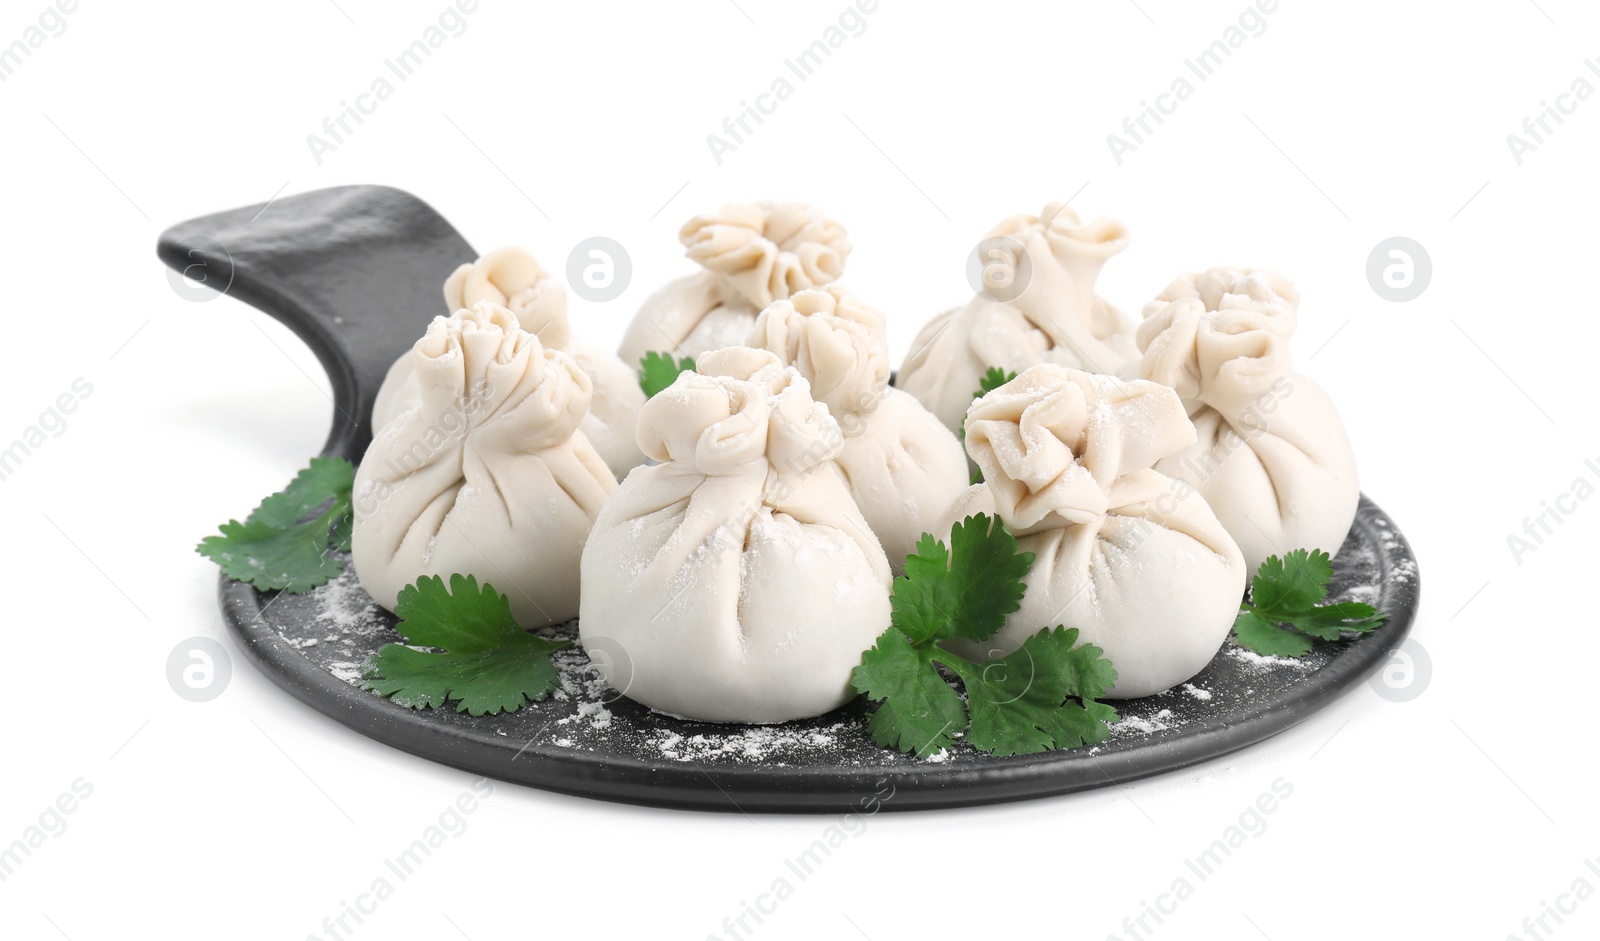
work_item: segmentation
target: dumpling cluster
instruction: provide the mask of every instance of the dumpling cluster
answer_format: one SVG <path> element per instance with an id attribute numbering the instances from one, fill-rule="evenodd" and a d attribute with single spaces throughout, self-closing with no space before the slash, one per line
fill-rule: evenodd
<path id="1" fill-rule="evenodd" d="M 1268 557 L 1304 547 L 1337 554 L 1351 527 L 1359 500 L 1359 487 L 1352 445 L 1329 396 L 1313 380 L 1292 370 L 1291 340 L 1300 296 L 1286 278 L 1254 269 L 1214 268 L 1203 273 L 1180 276 L 1146 307 L 1136 338 L 1142 355 L 1131 372 L 1176 389 L 1197 431 L 1196 441 L 1155 465 L 1158 471 L 1190 484 L 1206 499 L 1243 551 L 1250 574 Z"/>
<path id="2" fill-rule="evenodd" d="M 353 563 L 364 586 L 385 606 L 421 575 L 472 574 L 508 595 L 517 620 L 529 629 L 578 618 L 582 644 L 616 690 L 656 711 L 703 721 L 771 723 L 818 715 L 851 698 L 850 673 L 890 623 L 892 579 L 925 532 L 948 541 L 955 523 L 978 512 L 998 518 L 1034 558 L 1021 606 L 986 643 L 950 642 L 957 653 L 977 661 L 1011 652 L 1042 627 L 1075 626 L 1116 665 L 1116 699 L 1156 694 L 1192 677 L 1214 658 L 1234 622 L 1248 578 L 1267 556 L 1301 548 L 1338 552 L 1360 499 L 1351 444 L 1326 393 L 1292 368 L 1290 345 L 1300 297 L 1283 277 L 1250 269 L 1217 268 L 1178 278 L 1145 307 L 1138 327 L 1094 292 L 1101 266 L 1127 246 L 1126 230 L 1112 219 L 1085 224 L 1063 203 L 1001 222 L 982 243 L 1012 291 L 985 291 L 925 325 L 894 384 L 884 317 L 838 284 L 850 246 L 840 225 L 801 203 L 730 205 L 685 224 L 679 238 L 701 269 L 648 297 L 614 357 L 573 337 L 564 289 L 523 249 L 502 248 L 456 270 L 443 288 L 448 310 L 391 369 L 374 409 L 375 438 L 356 476 Z M 634 367 L 649 351 L 694 356 L 697 366 L 646 402 Z M 969 485 L 969 458 L 983 478 Z"/>
<path id="3" fill-rule="evenodd" d="M 940 532 L 946 540 L 955 523 L 975 513 L 998 515 L 1024 551 L 1036 554 L 1020 609 L 1007 617 L 1005 627 L 983 644 L 951 642 L 955 653 L 978 659 L 1010 652 L 1043 626 L 1065 625 L 1079 628 L 1085 641 L 1101 646 L 1119 673 L 1110 697 L 1133 698 L 1165 690 L 1197 674 L 1217 652 L 1233 625 L 1246 584 L 1243 554 L 1202 497 L 1151 468 L 1194 442 L 1195 433 L 1174 390 L 1148 381 L 1126 381 L 1042 363 L 972 403 L 966 417 L 966 447 L 985 476 L 956 502 Z"/>
<path id="4" fill-rule="evenodd" d="M 634 426 L 645 399 L 636 374 L 617 357 L 592 346 L 573 334 L 568 319 L 567 289 L 547 273 L 530 253 L 520 247 L 505 247 L 457 268 L 445 283 L 443 293 L 447 313 L 488 303 L 510 310 L 523 330 L 538 337 L 544 348 L 568 352 L 594 385 L 593 406 L 581 423 L 584 433 L 618 479 L 645 460 L 634 441 Z M 391 369 L 377 397 L 373 412 L 373 429 L 380 429 L 416 402 L 415 384 L 407 376 L 411 357 L 403 356 Z"/>
<path id="5" fill-rule="evenodd" d="M 707 351 L 745 344 L 758 313 L 775 301 L 786 299 L 801 290 L 830 284 L 841 276 L 851 248 L 844 227 L 814 208 L 795 202 L 763 202 L 749 205 L 727 204 L 716 213 L 693 217 L 678 234 L 688 256 L 701 266 L 701 271 L 669 283 L 645 300 L 625 335 L 619 352 L 623 361 L 634 366 L 650 351 L 694 358 Z"/>
<path id="6" fill-rule="evenodd" d="M 1047 362 L 1095 373 L 1113 373 L 1136 354 L 1131 321 L 1093 291 L 1103 263 L 1128 247 L 1127 232 L 1120 223 L 1106 218 L 1086 224 L 1065 204 L 1051 203 L 1038 215 L 1017 215 L 993 228 L 983 242 L 992 256 L 982 259 L 1008 287 L 1006 291 L 978 293 L 965 305 L 934 318 L 918 334 L 898 376 L 898 385 L 916 397 L 952 431 L 957 431 L 981 379 L 990 367 L 1014 373 Z"/>
<path id="7" fill-rule="evenodd" d="M 835 461 L 852 495 L 898 573 L 922 534 L 932 531 L 939 518 L 968 484 L 967 466 L 960 443 L 913 395 L 889 385 L 890 370 L 883 316 L 836 285 L 798 292 L 789 300 L 776 302 L 761 313 L 748 345 L 773 352 L 807 379 L 815 399 L 826 405 L 843 439 Z"/>
<path id="8" fill-rule="evenodd" d="M 435 320 L 403 361 L 413 404 L 378 430 L 356 473 L 351 561 L 363 586 L 381 604 L 392 609 L 402 588 L 423 576 L 473 575 L 508 595 L 515 618 L 527 628 L 567 621 L 578 612 L 578 556 L 601 507 L 616 488 L 616 480 L 580 428 L 591 402 L 592 382 L 570 356 L 544 347 L 506 308 L 481 304 Z"/>
<path id="9" fill-rule="evenodd" d="M 832 462 L 840 447 L 837 425 L 825 407 L 813 401 L 807 381 L 769 352 L 732 347 L 702 356 L 697 373 L 682 373 L 671 387 L 648 401 L 640 416 L 639 445 L 657 464 L 633 472 L 603 509 L 581 557 L 584 591 L 579 626 L 585 648 L 607 653 L 596 660 L 612 686 L 634 700 L 668 714 L 703 720 L 771 723 L 820 714 L 848 701 L 850 672 L 889 622 L 889 562 Z"/>

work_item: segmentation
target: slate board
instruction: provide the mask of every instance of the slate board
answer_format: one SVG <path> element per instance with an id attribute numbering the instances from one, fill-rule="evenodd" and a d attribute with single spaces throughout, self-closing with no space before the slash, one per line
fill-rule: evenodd
<path id="1" fill-rule="evenodd" d="M 280 687 L 328 717 L 396 748 L 471 772 L 573 795 L 666 807 L 736 812 L 869 812 L 990 804 L 1110 786 L 1222 756 L 1292 727 L 1363 681 L 1401 644 L 1414 619 L 1421 585 L 1416 561 L 1397 525 L 1364 496 L 1354 526 L 1336 561 L 1332 598 L 1369 601 L 1392 616 L 1385 626 L 1363 638 L 1322 645 L 1302 661 L 1263 660 L 1229 645 L 1189 685 L 1152 698 L 1116 703 L 1124 718 L 1100 746 L 1033 756 L 993 757 L 961 745 L 927 761 L 880 749 L 866 735 L 862 700 L 820 718 L 766 727 L 696 723 L 658 715 L 610 692 L 580 649 L 560 654 L 562 690 L 513 714 L 475 718 L 446 709 L 411 711 L 358 688 L 359 664 L 384 643 L 396 641 L 394 619 L 361 590 L 352 572 L 306 595 L 265 593 L 223 577 L 218 594 L 227 625 L 251 660 Z M 208 281 L 284 322 L 312 348 L 330 375 L 337 414 L 324 452 L 358 461 L 368 442 L 371 405 L 388 367 L 442 310 L 440 287 L 451 269 L 477 255 L 443 218 L 409 193 L 385 187 L 353 186 L 317 191 L 194 220 L 163 232 L 157 252 L 175 270 L 204 264 Z M 553 632 L 575 637 L 575 622 Z"/>

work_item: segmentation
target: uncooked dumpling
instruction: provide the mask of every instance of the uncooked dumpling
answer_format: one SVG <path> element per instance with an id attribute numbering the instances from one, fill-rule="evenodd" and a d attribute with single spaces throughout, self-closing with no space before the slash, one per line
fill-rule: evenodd
<path id="1" fill-rule="evenodd" d="M 789 300 L 776 301 L 761 314 L 748 345 L 772 351 L 809 381 L 813 397 L 827 406 L 844 439 L 835 461 L 867 522 L 881 542 L 893 569 L 898 573 L 922 534 L 933 530 L 953 501 L 967 488 L 969 477 L 964 453 L 957 438 L 910 394 L 889 386 L 890 368 L 883 316 L 836 285 L 798 292 Z"/>
<path id="2" fill-rule="evenodd" d="M 715 213 L 693 217 L 678 233 L 687 255 L 703 269 L 666 285 L 645 300 L 624 337 L 620 350 L 621 360 L 635 367 L 648 352 L 695 357 L 706 351 L 744 345 L 757 315 L 770 304 L 807 288 L 824 286 L 839 278 L 851 248 L 843 226 L 806 204 L 772 201 L 746 205 L 729 203 Z"/>
<path id="3" fill-rule="evenodd" d="M 637 416 L 645 400 L 636 372 L 613 355 L 591 345 L 572 333 L 568 317 L 567 289 L 548 274 L 525 248 L 507 247 L 493 251 L 473 263 L 460 265 L 446 281 L 443 291 L 447 313 L 488 302 L 511 310 L 524 331 L 537 335 L 544 348 L 568 352 L 594 384 L 591 406 L 581 428 L 618 479 L 645 460 L 634 441 Z M 391 370 L 373 408 L 374 433 L 414 402 L 415 390 L 404 374 L 409 357 L 403 356 Z"/>
<path id="4" fill-rule="evenodd" d="M 831 461 L 838 449 L 838 431 L 825 407 L 813 402 L 806 381 L 767 351 L 734 348 L 703 355 L 697 373 L 681 373 L 673 385 L 649 400 L 641 414 L 638 442 L 648 456 L 664 463 L 635 470 L 606 504 L 583 552 L 580 628 L 582 642 L 615 690 L 657 711 L 705 721 L 771 723 L 821 714 L 851 698 L 850 673 L 889 623 L 890 566 Z"/>
<path id="5" fill-rule="evenodd" d="M 408 380 L 414 384 L 415 403 L 379 431 L 358 468 L 354 487 L 353 564 L 362 586 L 382 605 L 392 609 L 402 588 L 423 576 L 473 575 L 508 596 L 516 621 L 529 628 L 567 621 L 578 613 L 579 553 L 601 506 L 618 485 L 579 427 L 592 397 L 590 379 L 565 352 L 545 349 L 536 336 L 521 329 L 511 311 L 485 303 L 435 320 L 406 357 Z"/>
<path id="6" fill-rule="evenodd" d="M 1137 336 L 1144 357 L 1137 363 L 1140 376 L 1175 388 L 1198 432 L 1195 443 L 1155 465 L 1158 471 L 1191 484 L 1203 495 L 1242 549 L 1251 574 L 1266 557 L 1304 548 L 1337 554 L 1351 527 L 1360 497 L 1353 447 L 1331 400 L 1317 383 L 1293 370 L 1290 339 L 1295 328 L 1299 294 L 1287 280 L 1270 272 L 1248 269 L 1218 268 L 1178 278 L 1147 306 Z"/>
<path id="7" fill-rule="evenodd" d="M 977 512 L 999 516 L 1024 551 L 1035 553 L 1020 610 L 1008 616 L 1003 629 L 986 642 L 948 641 L 955 653 L 976 658 L 1009 653 L 1040 629 L 1060 625 L 1081 629 L 1083 640 L 1102 647 L 1119 674 L 1110 697 L 1132 698 L 1154 694 L 1191 678 L 1213 658 L 1235 622 L 1246 583 L 1241 551 L 1208 506 L 1194 491 L 1151 469 L 1156 462 L 1192 443 L 1195 433 L 1176 394 L 1167 387 L 1144 381 L 1128 382 L 1048 364 L 1036 366 L 972 404 L 966 419 L 966 448 L 986 478 L 956 502 L 940 532 L 947 541 L 954 523 Z"/>
<path id="8" fill-rule="evenodd" d="M 974 296 L 965 306 L 941 314 L 923 327 L 899 373 L 897 385 L 914 395 L 952 431 L 956 432 L 989 367 L 1015 373 L 1040 363 L 1052 363 L 1093 373 L 1113 374 L 1137 354 L 1131 321 L 1093 292 L 1102 264 L 1127 246 L 1127 231 L 1116 220 L 1102 219 L 1085 225 L 1066 204 L 1052 203 L 1038 216 L 1024 214 L 1007 219 L 988 233 L 987 239 L 1000 239 L 981 262 L 1003 272 L 1007 289 Z"/>

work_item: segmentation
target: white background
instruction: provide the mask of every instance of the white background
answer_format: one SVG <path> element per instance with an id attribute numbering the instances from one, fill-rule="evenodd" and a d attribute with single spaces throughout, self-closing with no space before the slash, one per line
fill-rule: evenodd
<path id="1" fill-rule="evenodd" d="M 79 777 L 94 791 L 0 889 L 6 938 L 327 938 L 323 926 L 470 784 L 470 776 L 379 746 L 297 704 L 238 658 L 226 694 L 205 705 L 180 700 L 164 677 L 168 651 L 188 636 L 226 638 L 215 603 L 215 566 L 192 553 L 195 541 L 287 480 L 321 446 L 332 411 L 317 362 L 284 328 L 230 298 L 195 304 L 174 293 L 153 253 L 161 229 L 194 216 L 341 183 L 388 182 L 428 199 L 480 250 L 519 241 L 559 271 L 573 243 L 595 234 L 618 239 L 633 255 L 633 286 L 605 306 L 573 301 L 575 329 L 611 344 L 650 289 L 691 269 L 674 235 L 685 218 L 729 200 L 803 198 L 845 222 L 855 246 L 845 281 L 888 314 L 897 359 L 925 318 L 967 297 L 963 256 L 998 219 L 1070 196 L 1083 216 L 1116 215 L 1132 229 L 1132 248 L 1107 266 L 1100 292 L 1132 312 L 1179 272 L 1222 263 L 1279 269 L 1302 289 L 1299 364 L 1332 391 L 1356 442 L 1365 490 L 1397 518 L 1421 558 L 1425 600 L 1415 634 L 1433 664 L 1422 696 L 1391 703 L 1364 685 L 1289 733 L 1237 755 L 1120 789 L 973 811 L 878 815 L 756 930 L 756 938 L 1114 937 L 1278 777 L 1294 789 L 1258 834 L 1153 931 L 1170 938 L 1529 937 L 1521 923 L 1569 890 L 1598 852 L 1593 784 L 1580 769 L 1593 737 L 1595 535 L 1600 513 L 1583 502 L 1540 548 L 1515 560 L 1506 537 L 1571 488 L 1600 447 L 1593 420 L 1597 102 L 1587 101 L 1518 165 L 1505 137 L 1584 74 L 1600 14 L 1575 0 L 1316 4 L 1289 0 L 1140 147 L 1117 164 L 1105 142 L 1245 9 L 1244 0 L 959 5 L 890 0 L 720 166 L 705 140 L 835 19 L 845 2 L 529 3 L 490 0 L 320 166 L 305 141 L 436 19 L 445 1 L 304 0 L 252 5 L 86 2 L 1 85 L 6 333 L 0 442 L 18 435 L 80 376 L 94 387 L 67 424 L 3 483 L 7 686 L 0 844 L 16 838 Z M 550 937 L 705 938 L 757 897 L 833 819 L 681 813 L 615 806 L 500 785 L 456 837 L 356 931 L 355 938 Z M 1418 239 L 1433 258 L 1433 283 L 1409 304 L 1380 300 L 1364 273 L 1372 246 L 1395 234 Z M 45 0 L 5 0 L 0 45 L 23 36 Z M 1600 933 L 1600 902 L 1584 901 L 1555 932 L 1561 938 Z"/>

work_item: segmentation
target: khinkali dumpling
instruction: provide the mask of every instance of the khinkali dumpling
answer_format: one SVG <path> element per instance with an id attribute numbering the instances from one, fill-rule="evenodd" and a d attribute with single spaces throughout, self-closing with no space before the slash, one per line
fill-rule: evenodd
<path id="1" fill-rule="evenodd" d="M 801 291 L 788 300 L 778 300 L 761 313 L 748 345 L 771 350 L 808 380 L 813 398 L 825 404 L 844 438 L 836 462 L 855 500 L 897 573 L 923 533 L 932 531 L 952 502 L 966 489 L 969 479 L 965 455 L 957 438 L 909 393 L 889 386 L 890 370 L 883 315 L 835 285 Z"/>
<path id="2" fill-rule="evenodd" d="M 507 595 L 517 621 L 526 628 L 559 623 L 577 615 L 579 556 L 587 533 L 617 482 L 579 428 L 591 400 L 591 381 L 568 354 L 544 348 L 537 337 L 521 329 L 511 311 L 487 303 L 434 320 L 406 358 L 416 402 L 378 432 L 356 472 L 352 562 L 362 586 L 383 606 L 392 608 L 402 588 L 424 575 L 471 574 Z"/>
<path id="3" fill-rule="evenodd" d="M 582 555 L 581 640 L 614 689 L 657 711 L 705 721 L 769 723 L 822 714 L 851 698 L 850 673 L 890 621 L 888 561 L 831 461 L 839 446 L 839 433 L 826 408 L 813 401 L 805 379 L 770 352 L 735 347 L 703 355 L 697 373 L 687 372 L 646 403 L 639 422 L 639 443 L 647 455 L 664 463 L 635 470 L 604 507 Z"/>
<path id="4" fill-rule="evenodd" d="M 1195 433 L 1174 390 L 1151 382 L 1129 382 L 1046 364 L 1033 367 L 972 404 L 966 419 L 966 448 L 985 478 L 957 501 L 941 530 L 947 540 L 954 523 L 977 512 L 999 516 L 1024 551 L 1036 553 L 1019 610 L 1008 616 L 1004 627 L 986 642 L 949 641 L 953 651 L 972 658 L 1011 652 L 1040 629 L 1060 625 L 1081 629 L 1083 640 L 1101 646 L 1119 674 L 1110 697 L 1133 698 L 1157 693 L 1193 677 L 1215 656 L 1237 617 L 1245 586 L 1245 564 L 1239 548 L 1202 498 L 1190 488 L 1151 469 L 1154 463 L 1192 443 Z"/>
<path id="5" fill-rule="evenodd" d="M 1199 435 L 1192 445 L 1155 465 L 1158 471 L 1191 484 L 1208 502 L 1241 548 L 1251 574 L 1268 557 L 1303 548 L 1337 554 L 1351 527 L 1359 500 L 1359 484 L 1352 446 L 1331 399 L 1317 383 L 1292 369 L 1291 339 L 1300 295 L 1284 277 L 1261 270 L 1217 268 L 1178 278 L 1147 306 L 1136 338 L 1144 357 L 1137 363 L 1139 375 L 1177 390 Z"/>
<path id="6" fill-rule="evenodd" d="M 524 248 L 506 247 L 488 253 L 474 263 L 460 265 L 446 281 L 443 291 L 447 313 L 488 302 L 511 310 L 523 330 L 537 335 L 544 348 L 564 351 L 571 355 L 593 384 L 592 403 L 580 427 L 618 480 L 645 460 L 633 439 L 638 413 L 645 400 L 636 372 L 614 356 L 574 336 L 569 325 L 567 292 Z M 373 428 L 375 433 L 415 401 L 415 389 L 406 372 L 409 356 L 402 356 L 391 369 L 373 407 Z"/>
<path id="7" fill-rule="evenodd" d="M 1037 216 L 1025 214 L 1008 218 L 988 233 L 985 265 L 992 263 L 1007 274 L 1009 288 L 992 299 L 979 294 L 965 305 L 934 318 L 917 335 L 896 384 L 915 396 L 951 430 L 956 432 L 988 368 L 1016 372 L 1046 362 L 1094 373 L 1112 374 L 1136 355 L 1132 322 L 1093 291 L 1102 264 L 1127 246 L 1127 232 L 1119 222 L 1105 218 L 1085 225 L 1065 203 L 1051 203 Z"/>
<path id="8" fill-rule="evenodd" d="M 851 248 L 844 227 L 814 208 L 801 203 L 768 201 L 754 204 L 727 204 L 714 214 L 696 216 L 681 228 L 679 236 L 688 256 L 704 269 L 669 283 L 646 299 L 622 340 L 620 359 L 635 367 L 648 352 L 695 357 L 706 351 L 744 345 L 758 313 L 770 304 L 803 289 L 822 286 L 839 278 Z"/>

